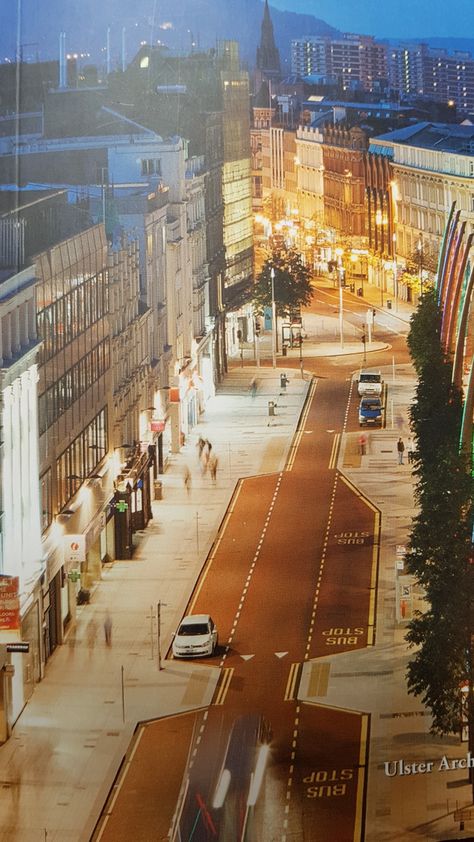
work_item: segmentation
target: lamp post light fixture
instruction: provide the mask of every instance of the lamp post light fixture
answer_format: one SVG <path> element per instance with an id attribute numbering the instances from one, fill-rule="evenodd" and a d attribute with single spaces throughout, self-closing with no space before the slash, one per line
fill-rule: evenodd
<path id="1" fill-rule="evenodd" d="M 397 237 L 396 233 L 392 233 L 392 254 L 393 262 L 394 284 L 395 306 L 395 310 L 398 311 L 398 279 L 397 264 L 396 247 Z"/>
<path id="2" fill-rule="evenodd" d="M 419 267 L 420 289 L 420 297 L 424 296 L 423 295 L 423 236 L 421 232 L 417 245 L 417 248 L 419 256 Z"/>
<path id="3" fill-rule="evenodd" d="M 271 290 L 272 312 L 272 364 L 273 368 L 276 368 L 276 307 L 275 300 L 274 285 L 275 271 L 273 266 L 270 271 L 271 283 Z"/>
<path id="4" fill-rule="evenodd" d="M 344 252 L 342 248 L 336 248 L 335 253 L 337 257 L 337 268 L 339 291 L 339 322 L 340 344 L 342 350 L 344 347 L 343 324 L 343 273 L 342 256 Z"/>

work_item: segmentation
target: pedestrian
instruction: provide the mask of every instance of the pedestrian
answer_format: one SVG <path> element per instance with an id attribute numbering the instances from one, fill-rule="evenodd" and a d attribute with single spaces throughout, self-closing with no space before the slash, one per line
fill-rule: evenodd
<path id="1" fill-rule="evenodd" d="M 214 483 L 216 482 L 217 469 L 218 465 L 218 457 L 214 454 L 210 456 L 208 464 L 211 478 Z"/>
<path id="2" fill-rule="evenodd" d="M 202 456 L 205 445 L 205 441 L 202 437 L 200 435 L 196 445 L 198 453 L 198 460 L 201 461 Z"/>
<path id="3" fill-rule="evenodd" d="M 97 636 L 97 624 L 95 619 L 92 617 L 88 624 L 87 629 L 87 642 L 90 655 L 94 647 Z"/>
<path id="4" fill-rule="evenodd" d="M 212 448 L 212 444 L 210 443 L 208 439 L 206 439 L 205 442 L 205 451 L 206 449 L 208 459 L 209 459 L 211 452 Z"/>
<path id="5" fill-rule="evenodd" d="M 405 446 L 402 438 L 400 437 L 398 440 L 397 444 L 398 460 L 398 464 L 402 465 L 403 463 L 403 455 L 405 448 Z"/>
<path id="6" fill-rule="evenodd" d="M 104 622 L 104 629 L 106 645 L 111 647 L 112 641 L 112 619 L 109 611 L 107 609 L 106 616 Z"/>
<path id="7" fill-rule="evenodd" d="M 249 385 L 249 390 L 253 400 L 256 396 L 258 386 L 258 382 L 256 377 L 253 377 Z"/>
<path id="8" fill-rule="evenodd" d="M 187 493 L 189 494 L 191 487 L 192 479 L 190 470 L 188 465 L 184 465 L 183 476 L 183 482 Z"/>
<path id="9" fill-rule="evenodd" d="M 365 455 L 366 453 L 366 446 L 367 440 L 366 436 L 362 433 L 359 437 L 359 451 L 360 455 Z"/>
<path id="10" fill-rule="evenodd" d="M 413 463 L 414 453 L 414 446 L 413 441 L 411 437 L 408 438 L 406 449 L 407 451 L 407 458 L 408 464 L 412 464 Z"/>

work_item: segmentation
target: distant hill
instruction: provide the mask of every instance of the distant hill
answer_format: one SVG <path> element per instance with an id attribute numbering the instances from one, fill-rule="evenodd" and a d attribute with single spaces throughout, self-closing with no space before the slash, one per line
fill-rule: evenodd
<path id="1" fill-rule="evenodd" d="M 193 40 L 197 48 L 206 49 L 215 45 L 217 39 L 234 39 L 239 41 L 242 58 L 250 64 L 254 64 L 263 13 L 263 3 L 259 0 L 157 0 L 135 0 L 131 3 L 120 0 L 82 0 L 78 3 L 62 0 L 50 0 L 46 3 L 40 3 L 36 0 L 22 0 L 21 44 L 25 59 L 42 59 L 59 57 L 59 32 L 66 31 L 66 52 L 91 53 L 91 62 L 105 61 L 106 32 L 109 26 L 112 62 L 115 66 L 120 59 L 123 27 L 125 27 L 126 54 L 129 61 L 137 51 L 141 41 L 160 41 L 174 50 L 189 51 Z M 337 30 L 313 16 L 271 9 L 276 41 L 285 65 L 289 66 L 290 42 L 294 38 L 309 34 L 338 34 Z M 15 53 L 15 20 L 10 25 L 2 14 L 3 24 L 0 30 L 0 55 L 13 57 Z M 157 12 L 153 21 L 153 9 Z"/>

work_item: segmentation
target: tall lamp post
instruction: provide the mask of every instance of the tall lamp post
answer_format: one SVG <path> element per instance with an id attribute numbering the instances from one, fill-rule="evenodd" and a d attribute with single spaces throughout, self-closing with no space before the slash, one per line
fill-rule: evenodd
<path id="1" fill-rule="evenodd" d="M 276 309 L 274 289 L 274 284 L 275 272 L 273 266 L 270 271 L 271 283 L 272 316 L 272 364 L 273 368 L 276 368 Z"/>
<path id="2" fill-rule="evenodd" d="M 393 261 L 394 283 L 395 307 L 396 312 L 398 310 L 398 275 L 397 268 L 396 245 L 397 236 L 394 232 L 392 235 L 392 245 L 393 243 L 392 252 Z"/>
<path id="3" fill-rule="evenodd" d="M 335 253 L 337 257 L 337 269 L 339 289 L 339 322 L 340 344 L 342 350 L 344 346 L 343 327 L 343 267 L 342 262 L 343 248 L 336 248 Z"/>
<path id="4" fill-rule="evenodd" d="M 417 248 L 419 255 L 419 266 L 420 288 L 420 298 L 423 294 L 423 236 L 420 232 L 420 237 L 418 241 Z"/>

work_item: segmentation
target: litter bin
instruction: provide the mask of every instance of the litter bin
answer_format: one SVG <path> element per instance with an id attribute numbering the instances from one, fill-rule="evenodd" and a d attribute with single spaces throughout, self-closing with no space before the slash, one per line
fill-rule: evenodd
<path id="1" fill-rule="evenodd" d="M 275 402 L 271 401 L 269 401 L 268 404 L 268 415 L 271 416 L 275 416 L 275 406 L 276 406 Z"/>
<path id="2" fill-rule="evenodd" d="M 387 309 L 392 309 L 392 302 L 391 300 L 387 300 Z"/>
<path id="3" fill-rule="evenodd" d="M 281 374 L 280 377 L 280 388 L 285 389 L 286 389 L 286 385 L 287 385 L 289 381 L 285 374 Z"/>
<path id="4" fill-rule="evenodd" d="M 360 297 L 362 297 L 363 293 L 363 291 L 362 287 L 359 287 L 357 290 L 357 295 Z"/>
<path id="5" fill-rule="evenodd" d="M 157 500 L 161 500 L 163 495 L 162 482 L 159 480 L 155 480 L 154 483 L 154 499 Z"/>

